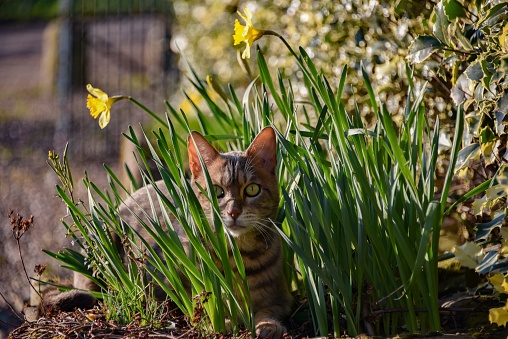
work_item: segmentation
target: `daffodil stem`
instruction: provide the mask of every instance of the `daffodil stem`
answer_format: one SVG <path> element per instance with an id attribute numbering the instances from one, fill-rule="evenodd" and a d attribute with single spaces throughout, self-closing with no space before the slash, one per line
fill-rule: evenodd
<path id="1" fill-rule="evenodd" d="M 298 57 L 296 53 L 294 52 L 292 48 L 284 38 L 284 37 L 279 34 L 279 33 L 269 30 L 265 30 L 264 33 L 264 35 L 272 35 L 278 37 L 286 46 L 293 55 L 294 56 L 298 59 Z"/>
<path id="2" fill-rule="evenodd" d="M 161 124 L 168 129 L 169 129 L 169 127 L 167 123 L 153 112 L 144 105 L 135 99 L 129 96 L 128 99 L 139 107 L 155 119 Z"/>

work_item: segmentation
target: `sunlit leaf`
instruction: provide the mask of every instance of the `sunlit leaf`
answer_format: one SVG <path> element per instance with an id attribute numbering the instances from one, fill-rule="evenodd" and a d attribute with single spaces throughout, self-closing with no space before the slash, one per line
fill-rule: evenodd
<path id="1" fill-rule="evenodd" d="M 493 275 L 488 277 L 487 277 L 489 281 L 493 286 L 498 293 L 508 293 L 508 283 L 506 282 L 506 278 L 504 274 L 497 273 Z"/>
<path id="2" fill-rule="evenodd" d="M 486 196 L 482 196 L 481 198 L 477 199 L 474 200 L 471 207 L 472 207 L 474 215 L 476 216 L 481 214 L 486 207 L 487 201 L 487 200 Z"/>
<path id="3" fill-rule="evenodd" d="M 476 61 L 472 63 L 471 63 L 464 73 L 466 74 L 467 78 L 473 81 L 480 82 L 484 75 L 480 62 Z"/>
<path id="4" fill-rule="evenodd" d="M 501 256 L 498 250 L 492 250 L 486 254 L 482 261 L 475 270 L 480 274 L 484 274 L 504 272 L 508 271 L 508 259 Z"/>
<path id="5" fill-rule="evenodd" d="M 491 232 L 497 227 L 501 227 L 505 216 L 504 213 L 499 213 L 494 219 L 489 222 L 480 224 L 477 225 L 477 230 L 475 238 L 475 241 L 487 240 L 488 237 Z"/>
<path id="6" fill-rule="evenodd" d="M 472 90 L 474 86 L 471 81 L 467 77 L 465 74 L 461 74 L 457 80 L 456 85 L 452 88 L 451 93 L 451 97 L 457 106 L 464 102 L 466 100 L 473 97 L 473 93 Z"/>
<path id="7" fill-rule="evenodd" d="M 472 112 L 468 114 L 467 114 L 465 118 L 467 123 L 468 123 L 469 131 L 468 129 L 469 138 L 476 137 L 477 137 L 479 128 L 480 128 L 480 122 L 481 116 L 476 112 Z"/>
<path id="8" fill-rule="evenodd" d="M 445 8 L 442 0 L 434 7 L 435 21 L 433 27 L 433 33 L 435 37 L 439 39 L 443 44 L 448 45 L 450 44 L 450 40 L 448 34 L 448 26 L 451 24 L 445 12 Z"/>
<path id="9" fill-rule="evenodd" d="M 508 321 L 508 300 L 506 305 L 504 307 L 498 308 L 493 308 L 489 310 L 489 320 L 491 324 L 495 323 L 499 326 L 505 326 Z"/>
<path id="10" fill-rule="evenodd" d="M 456 172 L 457 178 L 463 180 L 467 178 L 469 172 L 469 168 L 467 167 L 463 167 L 465 168 L 458 169 Z"/>
<path id="11" fill-rule="evenodd" d="M 506 188 L 508 188 L 508 166 L 504 164 L 499 168 L 497 175 L 496 174 L 495 178 L 498 184 Z"/>
<path id="12" fill-rule="evenodd" d="M 482 22 L 484 24 L 486 20 L 487 21 L 487 25 L 491 26 L 495 25 L 498 21 L 506 19 L 506 15 L 508 11 L 508 3 L 506 2 L 501 2 L 492 7 L 487 13 L 487 14 Z"/>
<path id="13" fill-rule="evenodd" d="M 492 130 L 489 126 L 485 126 L 479 130 L 479 133 L 481 149 L 482 154 L 486 155 L 490 155 L 495 145 L 496 136 Z"/>
<path id="14" fill-rule="evenodd" d="M 464 267 L 475 269 L 480 262 L 481 262 L 483 258 L 482 249 L 479 245 L 473 242 L 467 242 L 460 246 L 456 246 L 453 251 L 456 259 L 460 262 L 461 266 Z"/>
<path id="15" fill-rule="evenodd" d="M 469 51 L 473 50 L 473 47 L 470 41 L 463 33 L 460 26 L 456 21 L 455 24 L 455 37 L 459 40 L 462 45 L 462 48 L 467 51 Z"/>
<path id="16" fill-rule="evenodd" d="M 508 89 L 505 89 L 504 93 L 503 94 L 499 100 L 497 102 L 497 110 L 500 112 L 504 113 L 505 115 L 508 114 Z"/>
<path id="17" fill-rule="evenodd" d="M 504 185 L 498 185 L 500 184 L 496 185 L 495 185 L 487 189 L 485 194 L 487 199 L 488 200 L 492 200 L 497 199 L 503 196 L 505 192 L 506 188 Z"/>
<path id="18" fill-rule="evenodd" d="M 419 36 L 412 42 L 409 49 L 409 53 L 407 59 L 412 63 L 420 63 L 428 58 L 437 50 L 442 46 L 439 40 L 431 36 Z"/>
<path id="19" fill-rule="evenodd" d="M 464 168 L 468 166 L 470 162 L 479 159 L 480 155 L 480 144 L 478 143 L 474 143 L 464 148 L 459 152 L 455 169 L 455 171 L 457 171 Z"/>
<path id="20" fill-rule="evenodd" d="M 503 49 L 507 49 L 508 47 L 508 22 L 503 28 L 503 30 L 501 34 L 499 35 L 498 40 L 499 38 L 499 43 Z"/>
<path id="21" fill-rule="evenodd" d="M 496 131 L 497 135 L 500 135 L 504 133 L 507 120 L 507 114 L 502 112 L 498 110 L 496 110 L 495 113 L 495 123 Z"/>

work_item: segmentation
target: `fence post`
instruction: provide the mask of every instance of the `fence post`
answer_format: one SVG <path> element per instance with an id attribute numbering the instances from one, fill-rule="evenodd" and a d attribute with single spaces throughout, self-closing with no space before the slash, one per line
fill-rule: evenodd
<path id="1" fill-rule="evenodd" d="M 70 130 L 72 123 L 71 105 L 72 63 L 72 46 L 73 40 L 72 28 L 73 26 L 71 12 L 73 0 L 60 0 L 59 9 L 59 17 L 58 52 L 56 83 L 57 116 L 55 126 L 54 145 L 63 145 L 69 140 Z"/>

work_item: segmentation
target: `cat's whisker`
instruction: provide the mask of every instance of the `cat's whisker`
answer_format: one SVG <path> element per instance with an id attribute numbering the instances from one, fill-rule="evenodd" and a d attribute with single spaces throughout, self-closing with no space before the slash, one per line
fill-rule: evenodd
<path id="1" fill-rule="evenodd" d="M 269 224 L 264 223 L 260 221 L 257 221 L 251 225 L 262 235 L 265 240 L 266 247 L 268 244 L 273 242 L 275 238 L 273 234 L 273 230 L 271 228 Z"/>

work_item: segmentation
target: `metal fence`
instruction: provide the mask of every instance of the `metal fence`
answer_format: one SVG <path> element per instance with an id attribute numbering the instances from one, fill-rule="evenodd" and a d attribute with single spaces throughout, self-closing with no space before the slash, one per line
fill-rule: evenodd
<path id="1" fill-rule="evenodd" d="M 156 112 L 163 112 L 163 101 L 175 90 L 174 86 L 178 81 L 178 73 L 174 54 L 170 50 L 171 29 L 173 13 L 170 1 L 153 0 L 149 1 L 119 0 L 115 1 L 63 0 L 60 3 L 60 16 L 55 24 L 57 56 L 54 84 L 56 97 L 58 101 L 58 112 L 55 131 L 55 145 L 61 145 L 70 142 L 73 153 L 86 158 L 99 155 L 109 157 L 118 155 L 121 132 L 126 131 L 128 125 L 136 125 L 147 120 L 147 115 L 128 102 L 120 102 L 115 105 L 110 124 L 105 130 L 100 130 L 96 121 L 92 119 L 85 105 L 86 92 L 85 87 L 87 83 L 104 90 L 110 95 L 132 95 Z"/>

